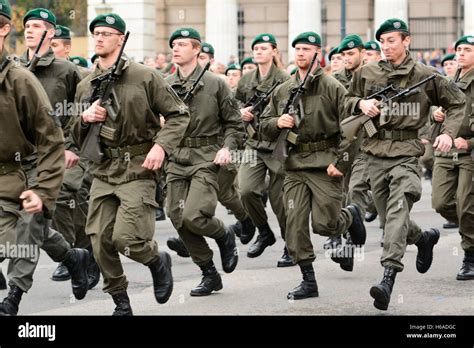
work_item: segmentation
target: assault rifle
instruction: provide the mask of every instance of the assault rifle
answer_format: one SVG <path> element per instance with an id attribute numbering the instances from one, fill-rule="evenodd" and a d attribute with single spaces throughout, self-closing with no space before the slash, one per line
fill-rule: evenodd
<path id="1" fill-rule="evenodd" d="M 26 68 L 30 71 L 35 71 L 36 67 L 39 62 L 41 58 L 41 57 L 39 54 L 39 52 L 43 44 L 47 34 L 47 30 L 46 29 L 43 33 L 41 38 L 39 44 L 36 49 L 33 56 L 30 60 L 26 65 Z"/>

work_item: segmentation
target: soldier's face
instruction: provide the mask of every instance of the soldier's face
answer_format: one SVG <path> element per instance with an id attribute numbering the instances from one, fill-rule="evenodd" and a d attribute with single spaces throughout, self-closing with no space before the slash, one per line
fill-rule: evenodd
<path id="1" fill-rule="evenodd" d="M 443 69 L 447 77 L 452 77 L 455 75 L 457 68 L 458 65 L 456 61 L 452 60 L 448 61 L 445 61 L 443 64 Z"/>
<path id="2" fill-rule="evenodd" d="M 357 69 L 361 64 L 362 63 L 362 59 L 365 53 L 365 50 L 361 50 L 358 48 L 354 48 L 352 49 L 346 50 L 341 53 L 344 61 L 345 68 L 350 71 Z"/>
<path id="3" fill-rule="evenodd" d="M 191 39 L 186 39 L 180 38 L 182 39 L 175 39 L 172 44 L 173 58 L 173 63 L 180 65 L 184 65 L 190 63 L 194 58 L 198 56 L 200 51 L 200 47 L 193 47 Z"/>
<path id="4" fill-rule="evenodd" d="M 211 66 L 214 62 L 214 59 L 210 59 L 212 58 L 206 53 L 200 53 L 198 58 L 198 62 L 203 69 L 207 64 L 207 63 L 211 62 Z"/>
<path id="5" fill-rule="evenodd" d="M 457 61 L 459 65 L 463 67 L 463 69 L 468 70 L 472 68 L 474 68 L 474 45 L 466 44 L 462 44 L 457 47 L 456 52 L 456 61 Z"/>
<path id="6" fill-rule="evenodd" d="M 303 43 L 299 44 L 295 44 L 295 62 L 299 69 L 305 70 L 308 69 L 311 63 L 311 61 L 318 48 L 316 46 L 307 44 L 301 44 Z"/>
<path id="7" fill-rule="evenodd" d="M 24 34 L 25 42 L 26 47 L 30 49 L 36 49 L 40 41 L 44 31 L 48 30 L 47 36 L 46 36 L 45 42 L 47 41 L 46 39 L 51 39 L 54 37 L 55 29 L 46 27 L 46 22 L 40 20 L 30 20 L 26 22 Z"/>
<path id="8" fill-rule="evenodd" d="M 227 78 L 228 84 L 230 87 L 231 88 L 235 88 L 240 80 L 242 76 L 242 72 L 239 70 L 231 70 L 227 72 Z"/>
<path id="9" fill-rule="evenodd" d="M 245 76 L 245 74 L 250 72 L 256 69 L 257 69 L 257 65 L 251 63 L 247 63 L 247 65 L 246 63 L 242 69 L 243 76 L 244 74 Z"/>
<path id="10" fill-rule="evenodd" d="M 257 64 L 266 64 L 272 61 L 274 59 L 272 58 L 276 56 L 276 49 L 269 43 L 259 43 L 254 46 L 253 51 L 254 59 Z"/>
<path id="11" fill-rule="evenodd" d="M 331 72 L 333 72 L 341 70 L 344 66 L 344 62 L 342 54 L 333 54 L 331 57 Z"/>
<path id="12" fill-rule="evenodd" d="M 93 33 L 94 42 L 95 46 L 95 52 L 99 57 L 103 57 L 105 58 L 119 51 L 123 42 L 125 36 L 117 30 L 112 28 L 106 27 L 95 27 Z M 102 33 L 110 33 L 111 35 L 104 36 Z"/>
<path id="13" fill-rule="evenodd" d="M 66 44 L 64 40 L 58 39 L 54 39 L 51 43 L 51 47 L 54 53 L 57 58 L 62 58 L 67 59 L 69 55 L 71 48 L 70 44 Z"/>
<path id="14" fill-rule="evenodd" d="M 375 62 L 377 62 L 381 60 L 381 57 L 380 52 L 379 52 L 375 50 L 366 50 L 363 60 L 364 64 Z"/>
<path id="15" fill-rule="evenodd" d="M 410 43 L 410 37 L 408 36 L 402 40 L 401 32 L 393 32 L 389 33 L 381 34 L 380 40 L 383 54 L 389 62 L 395 62 L 399 60 L 404 54 Z"/>

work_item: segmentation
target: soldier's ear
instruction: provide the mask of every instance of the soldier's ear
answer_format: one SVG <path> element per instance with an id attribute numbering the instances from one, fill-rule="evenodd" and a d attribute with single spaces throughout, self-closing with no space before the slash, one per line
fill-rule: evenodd
<path id="1" fill-rule="evenodd" d="M 47 29 L 47 39 L 52 40 L 54 38 L 55 34 L 55 28 L 53 27 L 54 28 Z"/>
<path id="2" fill-rule="evenodd" d="M 411 37 L 409 36 L 407 36 L 402 42 L 406 49 L 408 49 L 411 43 Z"/>
<path id="3" fill-rule="evenodd" d="M 0 28 L 0 37 L 2 37 L 4 38 L 10 33 L 11 29 L 11 25 L 9 24 L 5 24 L 4 26 Z"/>

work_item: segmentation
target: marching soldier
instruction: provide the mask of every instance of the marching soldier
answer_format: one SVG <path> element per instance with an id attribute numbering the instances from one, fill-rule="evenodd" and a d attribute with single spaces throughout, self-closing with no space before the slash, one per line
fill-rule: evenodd
<path id="1" fill-rule="evenodd" d="M 330 52 L 328 56 L 328 58 L 330 62 L 331 73 L 333 74 L 340 70 L 344 68 L 344 61 L 342 55 L 343 54 L 338 53 L 339 46 L 335 46 Z"/>
<path id="2" fill-rule="evenodd" d="M 241 67 L 237 64 L 232 64 L 227 67 L 225 74 L 227 77 L 227 81 L 229 86 L 234 93 L 240 80 L 242 77 L 242 72 Z"/>
<path id="3" fill-rule="evenodd" d="M 300 125 L 296 130 L 298 137 L 295 145 L 290 151 L 285 165 L 286 173 L 284 184 L 284 198 L 287 215 L 286 244 L 290 255 L 300 267 L 304 281 L 297 287 L 288 293 L 288 298 L 297 300 L 318 296 L 318 289 L 312 264 L 315 259 L 308 222 L 311 214 L 313 232 L 325 236 L 340 235 L 349 231 L 355 244 L 363 245 L 366 238 L 366 232 L 359 209 L 352 204 L 342 210 L 342 175 L 347 169 L 347 162 L 343 160 L 344 152 L 340 147 L 341 140 L 340 121 L 344 116 L 344 100 L 347 90 L 332 77 L 325 74 L 318 62 L 310 72 L 310 63 L 315 53 L 321 54 L 321 37 L 313 32 L 306 32 L 299 35 L 293 40 L 292 45 L 295 49 L 295 61 L 299 69 L 296 75 L 276 89 L 262 116 L 262 132 L 271 140 L 276 140 L 283 128 L 294 129 L 296 117 L 300 120 Z M 283 114 L 287 102 L 292 92 L 304 79 L 310 73 L 296 115 Z"/>
<path id="4" fill-rule="evenodd" d="M 474 280 L 474 188 L 473 184 L 474 164 L 473 156 L 474 140 L 474 35 L 460 37 L 455 44 L 456 54 L 456 60 L 461 70 L 458 81 L 453 81 L 466 96 L 466 106 L 465 115 L 461 127 L 454 140 L 454 145 L 449 153 L 435 151 L 435 159 L 433 177 L 432 204 L 434 209 L 449 221 L 452 221 L 459 225 L 459 232 L 461 236 L 461 245 L 465 254 L 462 267 L 457 276 L 456 280 Z M 437 109 L 434 114 L 435 121 L 442 122 L 445 118 L 447 123 L 446 113 L 442 109 Z"/>
<path id="5" fill-rule="evenodd" d="M 202 67 L 198 64 L 198 57 L 201 51 L 201 35 L 193 28 L 182 28 L 175 31 L 168 40 L 173 53 L 173 61 L 179 67 L 173 75 L 167 77 L 167 81 L 178 94 L 182 96 L 190 108 L 191 116 L 190 124 L 181 143 L 170 155 L 166 166 L 168 194 L 167 209 L 172 222 L 195 264 L 199 266 L 203 275 L 201 283 L 190 292 L 191 296 L 205 296 L 222 289 L 222 280 L 213 263 L 213 253 L 206 241 L 205 236 L 214 239 L 219 247 L 224 272 L 232 273 L 237 265 L 238 257 L 234 232 L 224 226 L 223 222 L 215 216 L 219 190 L 218 171 L 230 164 L 231 156 L 230 150 L 236 150 L 243 133 L 242 126 L 239 117 L 237 105 L 229 88 L 221 78 L 212 73 L 204 72 Z M 224 139 L 222 145 L 221 135 Z"/>
<path id="6" fill-rule="evenodd" d="M 282 237 L 285 241 L 286 215 L 283 200 L 283 182 L 285 173 L 281 164 L 271 155 L 276 143 L 259 131 L 258 126 L 255 134 L 248 133 L 246 148 L 246 154 L 256 154 L 255 163 L 246 163 L 252 161 L 247 161 L 241 164 L 238 179 L 242 202 L 247 212 L 250 216 L 254 224 L 259 229 L 259 234 L 254 244 L 250 246 L 246 256 L 253 258 L 260 256 L 268 246 L 275 244 L 276 240 L 273 232 L 268 223 L 268 219 L 262 199 L 262 195 L 266 190 L 265 179 L 268 171 L 270 174 L 269 197 L 272 208 L 277 217 Z M 276 57 L 277 53 L 277 44 L 274 36 L 270 34 L 260 34 L 252 41 L 252 48 L 258 68 L 244 75 L 239 82 L 236 93 L 236 98 L 245 105 L 257 94 L 264 94 L 273 87 L 276 83 L 280 84 L 289 79 L 288 75 L 277 67 Z M 254 122 L 255 116 L 251 111 L 252 105 L 241 109 L 242 120 L 247 123 L 252 122 L 259 124 L 259 119 Z M 294 264 L 285 246 L 283 255 L 276 265 L 279 267 L 294 266 Z M 255 235 L 242 233 L 241 240 L 243 244 L 249 243 Z M 267 102 L 266 100 L 256 112 L 262 112 Z"/>
<path id="7" fill-rule="evenodd" d="M 240 65 L 242 70 L 242 75 L 244 75 L 256 69 L 257 69 L 258 66 L 255 61 L 253 57 L 248 57 L 244 59 L 243 59 Z"/>
<path id="8" fill-rule="evenodd" d="M 92 72 L 88 69 L 88 64 L 86 59 L 82 57 L 78 56 L 74 56 L 69 58 L 69 60 L 75 65 L 76 65 L 81 75 L 82 80 L 84 78 Z"/>
<path id="9" fill-rule="evenodd" d="M 127 291 L 128 282 L 123 269 L 119 253 L 148 267 L 153 278 L 154 294 L 158 303 L 166 303 L 171 295 L 173 287 L 170 255 L 163 251 L 158 251 L 157 243 L 153 239 L 155 227 L 155 198 L 157 171 L 163 164 L 165 153 L 171 154 L 183 135 L 189 122 L 189 114 L 185 106 L 162 78 L 159 72 L 129 60 L 126 55 L 119 56 L 125 38 L 126 24 L 118 14 L 104 14 L 96 17 L 90 24 L 89 29 L 94 39 L 95 51 L 99 58 L 96 69 L 78 85 L 75 102 L 87 106 L 95 82 L 115 68 L 120 78 L 113 85 L 112 107 L 118 110 L 115 120 L 111 118 L 108 111 L 97 100 L 78 116 L 74 123 L 72 134 L 76 143 L 83 148 L 86 135 L 96 122 L 103 123 L 100 140 L 105 158 L 91 164 L 92 184 L 86 230 L 91 239 L 94 254 L 104 279 L 103 291 L 111 295 L 116 306 L 113 315 L 133 315 Z M 160 129 L 160 113 L 166 120 L 166 126 Z"/>
<path id="10" fill-rule="evenodd" d="M 367 41 L 364 45 L 365 53 L 363 59 L 363 64 L 366 64 L 380 61 L 382 58 L 380 45 L 375 41 Z"/>
<path id="11" fill-rule="evenodd" d="M 416 268 L 421 273 L 426 273 L 431 266 L 434 246 L 438 241 L 440 235 L 438 230 L 433 228 L 423 232 L 410 218 L 410 211 L 414 203 L 420 199 L 421 189 L 419 158 L 423 153 L 424 147 L 418 137 L 418 130 L 426 123 L 431 104 L 441 106 L 447 111 L 445 126 L 441 135 L 436 138 L 434 145 L 437 150 L 446 152 L 450 150 L 464 116 L 465 97 L 459 89 L 451 87 L 449 81 L 431 68 L 416 62 L 412 59 L 407 49 L 410 43 L 410 36 L 407 24 L 400 19 L 388 19 L 377 29 L 376 38 L 381 44 L 386 59 L 374 64 L 365 65 L 354 73 L 346 102 L 346 108 L 354 114 L 362 113 L 371 117 L 378 131 L 373 137 L 365 139 L 362 148 L 368 158 L 368 170 L 375 204 L 384 228 L 385 237 L 381 263 L 385 270 L 382 282 L 373 286 L 370 291 L 375 307 L 381 310 L 387 310 L 394 284 L 396 274 L 404 269 L 402 261 L 407 245 L 415 244 L 418 249 Z M 393 84 L 400 88 L 406 88 L 433 75 L 434 79 L 425 84 L 423 92 L 406 97 L 401 101 L 413 107 L 399 108 L 397 113 L 386 110 L 381 117 L 377 99 L 365 100 L 364 98 L 386 86 Z"/>
<path id="12" fill-rule="evenodd" d="M 39 228 L 29 229 L 29 225 L 46 226 L 45 220 L 53 211 L 64 173 L 64 139 L 61 130 L 54 122 L 51 105 L 45 92 L 38 80 L 29 72 L 19 67 L 3 47 L 11 27 L 11 9 L 7 0 L 0 0 L 0 98 L 2 102 L 0 108 L 0 127 L 2 135 L 0 146 L 0 245 L 8 244 L 17 246 L 28 245 L 43 247 L 56 262 L 63 261 L 71 275 L 73 291 L 76 298 L 83 299 L 87 292 L 87 250 L 71 249 L 62 236 L 47 229 L 43 230 Z M 28 291 L 32 285 L 32 279 L 39 255 L 24 256 L 20 259 L 10 259 L 9 268 L 9 293 L 0 305 L 0 315 L 16 315 L 23 293 Z M 35 186 L 26 186 L 27 178 L 23 170 L 21 160 L 34 154 L 37 159 L 34 163 Z M 17 270 L 17 267 L 22 267 L 28 262 L 28 268 Z M 0 255 L 0 259 L 11 257 L 8 255 Z M 30 262 L 34 267 L 29 267 Z"/>

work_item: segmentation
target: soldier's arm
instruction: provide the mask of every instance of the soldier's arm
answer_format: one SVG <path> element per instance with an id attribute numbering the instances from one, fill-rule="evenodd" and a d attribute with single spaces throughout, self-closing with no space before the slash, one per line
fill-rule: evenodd
<path id="1" fill-rule="evenodd" d="M 432 105 L 443 107 L 445 111 L 446 117 L 441 129 L 441 133 L 449 135 L 452 139 L 456 138 L 462 123 L 465 116 L 465 108 L 466 98 L 463 92 L 454 84 L 449 82 L 449 80 L 438 73 L 436 77 L 427 87 L 425 91 L 431 101 Z"/>
<path id="2" fill-rule="evenodd" d="M 278 120 L 279 116 L 279 110 L 278 106 L 280 98 L 280 87 L 277 88 L 272 95 L 268 104 L 260 116 L 261 132 L 273 141 L 276 141 L 279 136 L 281 129 L 277 125 Z"/>
<path id="3" fill-rule="evenodd" d="M 74 103 L 75 99 L 75 96 L 78 84 L 81 82 L 82 78 L 80 72 L 76 66 L 72 66 L 69 74 L 68 75 L 68 81 L 67 85 L 68 89 L 67 95 L 69 96 L 67 101 L 68 105 Z M 69 118 L 64 128 L 65 142 L 65 146 L 66 150 L 72 151 L 77 155 L 79 155 L 79 150 L 71 134 L 71 130 L 74 124 L 75 117 L 74 116 L 70 109 L 68 109 L 68 114 Z"/>
<path id="4" fill-rule="evenodd" d="M 84 81 L 78 85 L 76 90 L 75 101 L 74 99 L 75 107 L 70 122 L 69 137 L 72 144 L 79 149 L 82 147 L 82 141 L 85 137 L 88 131 L 89 125 L 85 125 L 82 121 L 82 112 L 86 109 L 83 108 L 81 103 L 85 98 L 85 90 L 89 84 Z"/>
<path id="5" fill-rule="evenodd" d="M 358 105 L 360 101 L 364 99 L 364 84 L 365 82 L 362 76 L 361 71 L 363 69 L 358 69 L 354 74 L 349 88 L 343 104 L 345 110 L 344 117 L 348 117 L 348 116 L 356 114 L 360 114 L 361 112 Z"/>
<path id="6" fill-rule="evenodd" d="M 239 106 L 230 89 L 224 81 L 219 81 L 218 104 L 219 102 L 219 116 L 222 121 L 222 125 L 224 137 L 224 143 L 223 147 L 233 151 L 238 148 L 239 144 L 241 144 L 244 136 L 244 129 L 242 119 L 241 121 Z"/>
<path id="7" fill-rule="evenodd" d="M 174 91 L 170 85 L 162 78 L 158 72 L 153 72 L 152 78 L 147 90 L 149 95 L 148 98 L 151 102 L 152 110 L 158 119 L 161 113 L 165 120 L 165 127 L 158 132 L 153 139 L 154 143 L 160 145 L 168 155 L 172 153 L 182 140 L 190 121 L 190 116 L 188 107 L 184 104 Z"/>
<path id="8" fill-rule="evenodd" d="M 38 158 L 37 165 L 37 185 L 31 188 L 41 199 L 45 207 L 49 210 L 53 209 L 63 179 L 64 171 L 64 138 L 61 128 L 57 126 L 51 114 L 52 108 L 46 93 L 38 81 L 31 76 L 21 84 L 22 92 L 29 96 L 23 100 L 17 100 L 19 103 L 18 107 L 21 112 L 27 119 L 26 133 L 30 141 L 36 145 Z"/>

